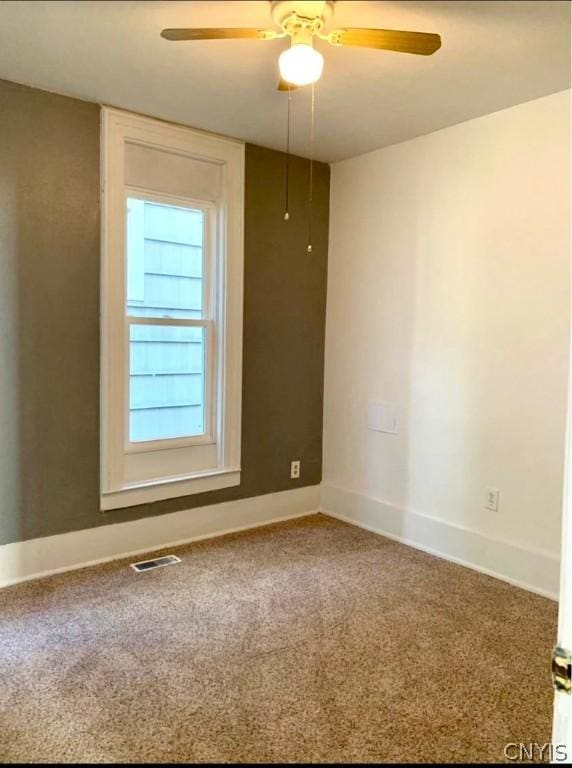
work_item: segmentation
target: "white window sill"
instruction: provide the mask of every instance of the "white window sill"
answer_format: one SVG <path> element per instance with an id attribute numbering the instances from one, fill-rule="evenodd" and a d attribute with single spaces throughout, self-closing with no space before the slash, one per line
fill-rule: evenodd
<path id="1" fill-rule="evenodd" d="M 107 511 L 174 498 L 240 485 L 240 469 L 219 470 L 215 472 L 182 478 L 176 478 L 126 486 L 121 489 L 102 494 L 100 498 L 100 511 Z"/>

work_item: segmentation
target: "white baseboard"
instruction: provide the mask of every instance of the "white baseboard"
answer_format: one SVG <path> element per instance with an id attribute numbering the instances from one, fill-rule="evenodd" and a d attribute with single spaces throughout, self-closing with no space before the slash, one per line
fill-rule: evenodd
<path id="1" fill-rule="evenodd" d="M 558 599 L 560 571 L 559 557 L 549 552 L 513 544 L 509 542 L 492 539 L 477 532 L 417 513 L 402 510 L 384 502 L 356 492 L 323 483 L 321 489 L 321 512 L 458 564 L 475 570 L 554 600 Z"/>
<path id="2" fill-rule="evenodd" d="M 325 483 L 320 486 L 306 487 L 120 523 L 112 523 L 93 528 L 0 546 L 0 588 L 24 581 L 126 557 L 136 556 L 153 551 L 312 514 L 318 511 L 461 565 L 465 566 L 552 599 L 558 599 L 559 579 L 559 558 L 551 553 L 492 539 L 476 532 L 417 513 L 404 511 L 371 497 Z"/>
<path id="3" fill-rule="evenodd" d="M 110 524 L 92 528 L 0 546 L 0 587 L 126 557 L 137 556 L 147 552 L 226 534 L 315 513 L 319 510 L 320 490 L 318 485 L 233 501 L 115 524 L 111 522 L 113 515 L 109 512 Z"/>

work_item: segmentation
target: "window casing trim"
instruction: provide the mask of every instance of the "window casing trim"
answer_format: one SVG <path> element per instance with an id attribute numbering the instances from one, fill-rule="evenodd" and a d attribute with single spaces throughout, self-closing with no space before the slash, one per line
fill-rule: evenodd
<path id="1" fill-rule="evenodd" d="M 116 492 L 110 492 L 102 495 L 100 505 L 103 512 L 148 503 L 236 486 L 240 484 L 241 469 L 237 468 L 198 473 L 181 478 L 164 478 L 159 481 L 129 485 Z"/>
<path id="2" fill-rule="evenodd" d="M 242 371 L 243 231 L 244 191 L 244 143 L 108 108 L 102 108 L 102 178 L 101 453 L 101 509 L 111 509 L 236 485 L 240 482 L 240 438 Z M 124 203 L 128 194 L 139 199 L 196 207 L 207 211 L 209 235 L 216 243 L 216 268 L 212 270 L 208 296 L 212 308 L 215 296 L 221 297 L 215 317 L 211 314 L 207 320 L 189 320 L 188 325 L 202 325 L 213 320 L 209 341 L 216 349 L 216 355 L 210 355 L 213 370 L 207 371 L 212 383 L 217 380 L 220 395 L 212 410 L 210 429 L 200 436 L 162 440 L 151 443 L 129 443 L 124 406 L 120 415 L 118 403 L 125 404 L 128 360 L 126 335 L 131 324 L 150 319 L 126 317 L 125 302 L 126 258 L 118 266 L 117 253 L 123 253 L 125 238 Z M 221 190 L 217 199 L 206 200 L 125 183 L 124 170 L 125 146 L 133 144 L 214 164 L 220 168 Z M 153 476 L 130 476 L 125 463 L 140 460 L 149 463 L 151 454 L 162 455 L 158 462 L 164 467 Z M 186 451 L 191 456 L 202 450 L 203 459 L 193 463 L 182 459 Z M 116 376 L 119 364 L 122 374 Z"/>

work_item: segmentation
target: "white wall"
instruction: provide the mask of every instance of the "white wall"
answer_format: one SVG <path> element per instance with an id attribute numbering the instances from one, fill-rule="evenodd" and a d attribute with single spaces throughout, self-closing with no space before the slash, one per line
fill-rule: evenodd
<path id="1" fill-rule="evenodd" d="M 552 594 L 557 588 L 565 425 L 569 323 L 570 197 L 570 91 L 564 91 L 332 166 L 325 388 L 324 508 L 534 588 Z M 369 400 L 393 400 L 398 406 L 400 430 L 396 436 L 367 430 L 366 421 Z M 487 486 L 500 488 L 500 510 L 495 513 L 483 509 Z M 466 543 L 439 544 L 451 526 L 464 529 Z M 442 521 L 430 536 L 421 531 L 422 524 L 433 525 L 424 516 Z M 546 578 L 531 571 L 553 569 Z"/>

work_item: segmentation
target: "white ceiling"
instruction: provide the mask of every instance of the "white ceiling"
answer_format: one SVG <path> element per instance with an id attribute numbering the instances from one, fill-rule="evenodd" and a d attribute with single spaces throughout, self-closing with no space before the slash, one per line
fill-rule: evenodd
<path id="1" fill-rule="evenodd" d="M 105 0 L 55 1 L 32 0 L 0 2 L 0 77 L 81 98 L 105 103 L 235 137 L 273 148 L 284 149 L 287 96 L 276 91 L 277 58 L 286 41 L 212 41 L 169 43 L 159 36 L 161 28 L 179 26 L 271 26 L 270 5 L 266 0 L 193 2 Z M 341 49 L 317 42 L 325 57 L 324 74 L 316 91 L 316 157 L 327 162 L 343 159 L 570 87 L 570 3 L 566 0 L 480 0 L 385 0 L 364 2 L 338 0 L 331 26 L 366 26 L 441 33 L 443 48 L 429 58 L 367 49 Z M 293 152 L 309 155 L 309 94 L 306 88 L 294 95 Z"/>

